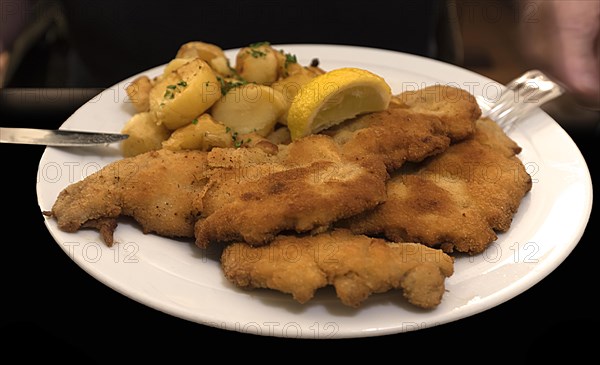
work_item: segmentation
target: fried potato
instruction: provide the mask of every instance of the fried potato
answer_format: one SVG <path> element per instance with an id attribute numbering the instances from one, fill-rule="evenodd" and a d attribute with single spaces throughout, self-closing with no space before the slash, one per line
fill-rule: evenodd
<path id="1" fill-rule="evenodd" d="M 234 70 L 230 67 L 229 62 L 227 58 L 223 56 L 219 56 L 209 61 L 210 65 L 215 72 L 224 77 L 230 77 L 234 75 Z"/>
<path id="2" fill-rule="evenodd" d="M 161 143 L 169 137 L 170 132 L 165 126 L 157 124 L 154 114 L 147 112 L 143 112 L 134 115 L 127 123 L 122 130 L 122 134 L 129 134 L 128 138 L 122 142 L 121 146 L 122 152 L 125 157 L 131 157 L 153 150 L 157 150 L 161 148 Z"/>
<path id="3" fill-rule="evenodd" d="M 238 53 L 236 59 L 236 71 L 245 81 L 261 84 L 269 85 L 277 80 L 278 76 L 278 60 L 277 55 L 279 52 L 275 50 L 267 43 L 257 43 L 241 49 Z"/>
<path id="4" fill-rule="evenodd" d="M 147 112 L 149 109 L 149 97 L 150 91 L 153 86 L 152 81 L 146 76 L 141 76 L 136 78 L 133 82 L 126 87 L 126 92 L 129 98 L 137 112 Z"/>
<path id="5" fill-rule="evenodd" d="M 233 144 L 232 138 L 225 125 L 215 122 L 209 114 L 203 114 L 197 118 L 191 123 L 174 131 L 167 141 L 162 142 L 162 147 L 171 150 L 184 150 L 186 149 L 207 151 L 214 147 L 231 147 Z"/>
<path id="6" fill-rule="evenodd" d="M 156 114 L 158 123 L 164 124 L 169 130 L 175 130 L 190 123 L 195 117 L 202 114 L 208 109 L 221 97 L 220 84 L 210 66 L 200 58 L 196 58 L 163 77 L 153 88 L 150 93 L 150 110 Z"/>
<path id="7" fill-rule="evenodd" d="M 169 74 L 187 63 L 191 62 L 194 58 L 175 58 L 168 63 L 163 72 L 163 75 L 169 75 Z"/>
<path id="8" fill-rule="evenodd" d="M 277 121 L 286 110 L 287 105 L 281 93 L 268 86 L 252 84 L 247 84 L 233 88 L 212 107 L 211 112 L 214 119 L 224 124 L 235 132 L 242 134 L 254 132 L 266 137 L 273 129 Z"/>
<path id="9" fill-rule="evenodd" d="M 229 62 L 221 48 L 213 44 L 196 41 L 193 42 L 189 42 L 181 46 L 175 58 L 171 63 L 177 64 L 178 60 L 183 60 L 187 59 L 200 58 L 209 64 L 215 73 L 225 77 L 233 76 L 233 71 L 229 64 Z M 170 63 L 164 73 L 166 73 L 171 64 Z"/>
<path id="10" fill-rule="evenodd" d="M 184 44 L 180 47 L 176 55 L 176 58 L 200 58 L 206 62 L 208 62 L 215 58 L 220 57 L 225 57 L 223 50 L 218 46 L 213 44 L 197 41 L 193 41 Z"/>

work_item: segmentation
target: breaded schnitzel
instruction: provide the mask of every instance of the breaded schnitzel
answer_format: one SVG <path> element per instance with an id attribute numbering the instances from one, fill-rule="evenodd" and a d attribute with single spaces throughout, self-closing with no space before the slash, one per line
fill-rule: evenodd
<path id="1" fill-rule="evenodd" d="M 366 156 L 374 156 L 381 160 L 390 172 L 401 167 L 405 161 L 418 162 L 429 156 L 441 153 L 452 143 L 466 138 L 474 133 L 475 122 L 482 113 L 473 96 L 463 90 L 445 86 L 433 86 L 424 89 L 417 93 L 402 93 L 395 97 L 394 101 L 386 111 L 367 114 L 341 124 L 322 133 L 332 136 L 336 142 L 342 146 L 343 154 L 351 159 L 360 159 Z"/>
<path id="2" fill-rule="evenodd" d="M 442 85 L 434 85 L 413 91 L 407 91 L 394 96 L 393 103 L 403 108 L 407 108 L 413 112 L 428 115 L 433 115 L 441 119 L 447 131 L 448 136 L 455 142 L 468 137 L 474 133 L 474 123 L 481 115 L 481 111 L 475 98 L 467 91 L 454 87 Z"/>
<path id="3" fill-rule="evenodd" d="M 444 280 L 453 274 L 453 259 L 441 251 L 418 244 L 408 243 L 390 243 L 383 240 L 354 234 L 347 230 L 335 230 L 314 236 L 299 237 L 295 236 L 278 236 L 270 245 L 261 247 L 252 247 L 244 243 L 235 243 L 225 249 L 221 258 L 222 268 L 227 279 L 238 286 L 245 288 L 269 288 L 292 294 L 295 300 L 303 304 L 311 299 L 317 289 L 329 285 L 333 285 L 339 298 L 347 306 L 358 307 L 371 293 L 380 293 L 395 289 L 402 289 L 404 295 L 410 303 L 423 308 L 433 308 L 440 303 L 445 290 Z"/>
<path id="4" fill-rule="evenodd" d="M 73 233 L 82 227 L 91 227 L 99 229 L 105 242 L 110 246 L 113 242 L 113 232 L 116 227 L 116 218 L 122 215 L 133 217 L 141 226 L 145 233 L 154 232 L 164 236 L 179 237 L 193 237 L 193 226 L 199 214 L 194 204 L 196 198 L 204 188 L 206 181 L 204 177 L 206 166 L 206 152 L 196 151 L 183 151 L 175 152 L 163 149 L 116 161 L 84 179 L 65 188 L 59 195 L 49 215 L 55 217 L 61 230 Z"/>
<path id="5" fill-rule="evenodd" d="M 339 219 L 346 218 L 372 208 L 385 200 L 385 182 L 388 176 L 384 166 L 371 158 L 355 162 L 343 158 L 338 145 L 329 136 L 313 135 L 301 139 L 286 146 L 279 146 L 279 152 L 274 155 L 257 148 L 243 149 L 214 149 L 208 154 L 209 172 L 209 181 L 202 197 L 202 216 L 195 225 L 196 244 L 205 248 L 210 242 L 244 241 L 254 245 L 265 245 L 279 232 L 287 230 L 303 232 L 326 227 Z"/>
<path id="6" fill-rule="evenodd" d="M 338 226 L 350 228 L 355 233 L 373 235 L 382 234 L 394 241 L 420 242 L 433 247 L 440 247 L 447 252 L 458 251 L 473 254 L 480 253 L 497 238 L 495 231 L 503 232 L 508 229 L 524 195 L 532 188 L 531 179 L 520 160 L 515 156 L 520 150 L 519 146 L 502 132 L 492 120 L 482 119 L 478 121 L 475 136 L 452 146 L 442 154 L 432 157 L 408 171 L 397 171 L 387 183 L 388 199 L 375 209 L 344 221 Z"/>

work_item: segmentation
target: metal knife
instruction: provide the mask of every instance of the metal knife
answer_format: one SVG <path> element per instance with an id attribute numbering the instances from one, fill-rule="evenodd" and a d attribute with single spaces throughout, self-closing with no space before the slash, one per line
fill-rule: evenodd
<path id="1" fill-rule="evenodd" d="M 0 143 L 26 144 L 69 147 L 76 146 L 83 146 L 107 144 L 117 142 L 128 138 L 128 135 L 124 134 L 103 133 L 63 130 L 28 129 L 26 128 L 0 128 Z"/>

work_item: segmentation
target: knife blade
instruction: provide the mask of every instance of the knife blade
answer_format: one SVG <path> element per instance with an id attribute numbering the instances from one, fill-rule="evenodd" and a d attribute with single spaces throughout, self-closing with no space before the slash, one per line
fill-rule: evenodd
<path id="1" fill-rule="evenodd" d="M 128 138 L 127 134 L 104 133 L 64 130 L 29 129 L 29 128 L 0 128 L 0 143 L 26 144 L 71 147 L 107 144 L 117 142 Z"/>

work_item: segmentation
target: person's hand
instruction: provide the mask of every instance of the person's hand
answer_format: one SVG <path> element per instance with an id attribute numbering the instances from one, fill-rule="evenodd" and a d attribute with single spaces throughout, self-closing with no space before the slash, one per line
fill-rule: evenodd
<path id="1" fill-rule="evenodd" d="M 596 108 L 600 108 L 600 59 L 599 55 L 600 41 L 600 1 L 596 0 L 521 0 L 520 32 L 523 52 L 532 67 L 540 69 L 564 84 L 582 103 Z"/>

